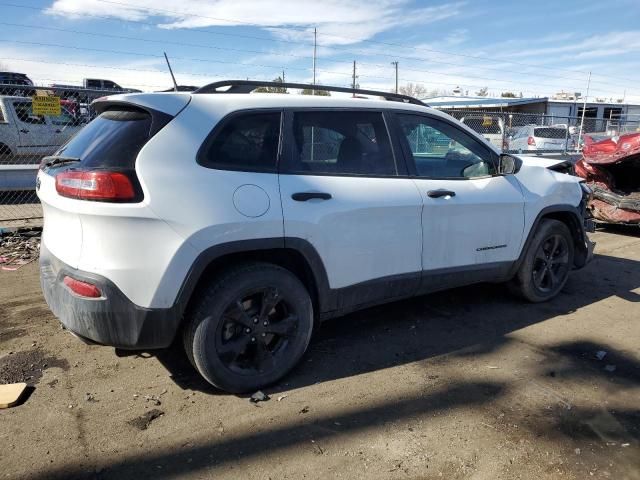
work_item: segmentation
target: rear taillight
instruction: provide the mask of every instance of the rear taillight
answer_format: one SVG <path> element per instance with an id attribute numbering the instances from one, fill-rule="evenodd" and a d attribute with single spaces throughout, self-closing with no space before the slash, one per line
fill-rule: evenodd
<path id="1" fill-rule="evenodd" d="M 85 297 L 93 298 L 97 298 L 101 297 L 101 291 L 95 285 L 72 278 L 68 276 L 64 276 L 63 282 L 71 291 L 80 296 Z"/>
<path id="2" fill-rule="evenodd" d="M 126 201 L 135 199 L 135 192 L 132 182 L 126 174 L 118 172 L 98 171 L 65 171 L 56 175 L 56 190 L 60 195 L 72 198 L 90 200 L 115 201 Z"/>
<path id="3" fill-rule="evenodd" d="M 534 137 L 529 136 L 527 142 L 527 144 L 531 146 L 535 146 L 536 144 Z"/>

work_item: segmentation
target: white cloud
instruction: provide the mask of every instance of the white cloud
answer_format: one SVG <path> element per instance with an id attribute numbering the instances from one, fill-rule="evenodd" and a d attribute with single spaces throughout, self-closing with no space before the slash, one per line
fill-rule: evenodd
<path id="1" fill-rule="evenodd" d="M 186 2 L 175 0 L 137 0 L 132 5 L 121 0 L 56 0 L 46 11 L 48 14 L 80 19 L 84 13 L 137 21 L 152 18 L 158 22 L 158 27 L 169 29 L 184 29 L 214 26 L 236 26 L 251 25 L 267 29 L 276 36 L 284 39 L 312 41 L 311 29 L 317 26 L 322 35 L 321 42 L 325 45 L 343 45 L 356 43 L 393 28 L 417 24 L 424 25 L 460 15 L 464 2 L 446 3 L 434 6 L 413 8 L 409 0 L 369 0 L 365 6 L 361 0 L 251 0 L 193 0 Z"/>

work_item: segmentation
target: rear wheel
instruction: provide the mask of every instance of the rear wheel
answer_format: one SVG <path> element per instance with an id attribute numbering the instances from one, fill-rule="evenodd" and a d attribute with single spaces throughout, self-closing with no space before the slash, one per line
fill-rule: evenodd
<path id="1" fill-rule="evenodd" d="M 201 296 L 187 314 L 184 341 L 186 351 L 193 364 L 205 379 L 218 388 L 233 393 L 253 392 L 280 379 L 299 361 L 309 344 L 313 325 L 313 311 L 311 299 L 305 287 L 291 272 L 272 264 L 253 264 L 238 267 L 218 277 L 201 291 Z"/>
<path id="2" fill-rule="evenodd" d="M 573 264 L 575 246 L 570 231 L 564 223 L 551 219 L 543 219 L 540 224 L 533 238 L 520 268 L 512 282 L 515 291 L 524 298 L 532 302 L 540 302 L 548 300 L 556 296 L 562 289 L 566 283 Z"/>

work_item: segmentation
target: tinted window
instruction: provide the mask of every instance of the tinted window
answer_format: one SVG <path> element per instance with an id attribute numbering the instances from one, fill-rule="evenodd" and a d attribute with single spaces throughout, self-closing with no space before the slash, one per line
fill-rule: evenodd
<path id="1" fill-rule="evenodd" d="M 266 171 L 275 171 L 277 160 L 281 115 L 278 111 L 271 113 L 255 113 L 238 115 L 233 117 L 224 123 L 221 130 L 216 132 L 205 144 L 199 156 L 199 161 L 202 165 L 213 168 Z"/>
<path id="2" fill-rule="evenodd" d="M 101 114 L 81 130 L 55 154 L 71 157 L 80 158 L 83 166 L 88 167 L 111 168 L 115 167 L 126 168 L 133 168 L 138 153 L 149 138 L 151 125 L 151 116 L 146 112 L 138 110 L 109 110 Z"/>
<path id="3" fill-rule="evenodd" d="M 120 87 L 112 81 L 106 80 L 104 81 L 103 82 L 103 87 L 107 89 L 120 89 Z"/>
<path id="4" fill-rule="evenodd" d="M 293 148 L 285 170 L 301 173 L 372 175 L 395 175 L 397 171 L 386 128 L 381 112 L 353 111 L 317 111 L 295 113 L 293 124 Z"/>
<path id="5" fill-rule="evenodd" d="M 472 178 L 495 174 L 495 168 L 491 158 L 491 153 L 478 141 L 447 122 L 428 117 L 406 114 L 398 115 L 402 130 L 409 145 L 415 165 L 418 176 L 433 178 Z"/>
<path id="6" fill-rule="evenodd" d="M 567 130 L 563 128 L 534 128 L 534 137 L 564 139 L 567 134 Z"/>
<path id="7" fill-rule="evenodd" d="M 16 114 L 19 120 L 24 123 L 33 124 L 45 124 L 45 120 L 44 116 L 40 115 L 34 115 L 32 112 L 32 102 L 13 102 Z"/>

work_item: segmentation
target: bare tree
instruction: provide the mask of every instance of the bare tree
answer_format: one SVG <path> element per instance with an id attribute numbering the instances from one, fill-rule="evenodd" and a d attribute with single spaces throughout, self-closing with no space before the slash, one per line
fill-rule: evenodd
<path id="1" fill-rule="evenodd" d="M 288 93 L 286 88 L 282 87 L 269 86 L 267 87 L 260 87 L 255 90 L 255 92 L 264 93 Z M 275 83 L 283 83 L 282 77 L 278 76 L 272 81 Z"/>
<path id="2" fill-rule="evenodd" d="M 488 96 L 488 87 L 483 87 L 478 91 L 477 90 L 476 95 L 480 97 L 484 97 Z"/>
<path id="3" fill-rule="evenodd" d="M 399 87 L 398 91 L 402 94 L 417 98 L 423 98 L 426 96 L 427 92 L 426 88 L 420 84 L 415 84 L 410 82 L 405 85 Z"/>

